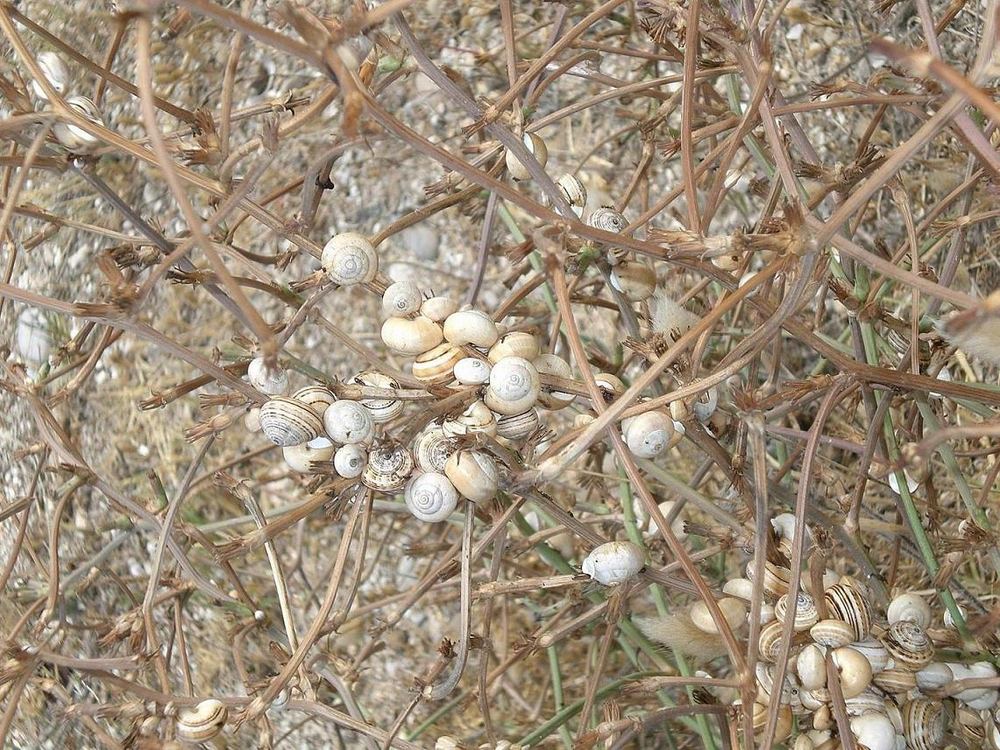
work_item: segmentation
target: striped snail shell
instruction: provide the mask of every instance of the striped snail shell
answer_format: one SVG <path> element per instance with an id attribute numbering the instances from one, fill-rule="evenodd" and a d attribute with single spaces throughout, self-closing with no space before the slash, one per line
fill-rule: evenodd
<path id="1" fill-rule="evenodd" d="M 887 619 L 890 624 L 901 621 L 911 621 L 922 628 L 926 628 L 930 625 L 932 617 L 930 608 L 926 601 L 917 594 L 908 592 L 896 596 L 890 603 L 886 613 Z"/>
<path id="2" fill-rule="evenodd" d="M 383 294 L 382 301 L 382 308 L 384 315 L 392 317 L 404 317 L 419 311 L 424 300 L 420 289 L 414 282 L 405 280 L 395 282 L 389 285 Z"/>
<path id="3" fill-rule="evenodd" d="M 555 182 L 563 196 L 570 204 L 577 216 L 581 216 L 587 201 L 587 192 L 581 181 L 575 176 L 568 174 L 564 174 Z"/>
<path id="4" fill-rule="evenodd" d="M 791 675 L 786 676 L 782 681 L 779 694 L 775 696 L 775 666 L 771 664 L 766 664 L 762 662 L 758 662 L 755 667 L 755 671 L 757 686 L 757 699 L 766 705 L 770 705 L 775 697 L 781 705 L 791 705 L 801 707 L 798 698 L 797 686 L 793 684 Z"/>
<path id="5" fill-rule="evenodd" d="M 397 444 L 384 444 L 369 452 L 368 461 L 362 474 L 362 482 L 368 487 L 376 491 L 393 492 L 403 487 L 414 466 L 414 460 L 409 450 L 404 446 Z"/>
<path id="6" fill-rule="evenodd" d="M 599 583 L 607 586 L 620 584 L 634 577 L 642 568 L 644 564 L 644 555 L 642 550 L 635 544 L 625 541 L 613 541 L 600 545 L 592 550 L 583 561 L 581 567 L 583 572 Z"/>
<path id="7" fill-rule="evenodd" d="M 446 476 L 437 472 L 425 472 L 412 478 L 406 486 L 405 495 L 405 504 L 412 515 L 416 518 L 427 523 L 435 523 L 445 520 L 457 507 L 459 497 L 456 488 Z"/>
<path id="8" fill-rule="evenodd" d="M 496 420 L 496 434 L 500 437 L 515 441 L 523 440 L 533 433 L 539 427 L 540 419 L 536 409 L 532 408 L 520 414 L 502 416 Z"/>
<path id="9" fill-rule="evenodd" d="M 623 436 L 630 451 L 639 458 L 653 458 L 661 454 L 667 449 L 674 434 L 674 422 L 666 412 L 659 410 L 652 410 L 622 421 Z"/>
<path id="10" fill-rule="evenodd" d="M 913 690 L 916 686 L 916 680 L 915 673 L 909 670 L 896 668 L 886 669 L 874 675 L 873 681 L 875 685 L 885 692 L 892 694 L 906 694 Z"/>
<path id="11" fill-rule="evenodd" d="M 407 355 L 417 355 L 432 349 L 442 342 L 443 336 L 442 327 L 425 316 L 419 315 L 411 319 L 396 317 L 388 318 L 381 327 L 381 337 L 386 346 L 399 353 Z"/>
<path id="12" fill-rule="evenodd" d="M 77 125 L 65 122 L 58 122 L 53 125 L 52 132 L 55 138 L 66 148 L 75 153 L 86 153 L 95 149 L 100 144 L 100 139 Z M 105 125 L 102 113 L 93 101 L 86 97 L 77 95 L 66 98 L 66 103 L 92 123 L 103 126 Z"/>
<path id="13" fill-rule="evenodd" d="M 403 402 L 397 398 L 370 398 L 359 401 L 369 412 L 374 423 L 381 424 L 391 421 L 400 415 L 403 410 Z M 354 377 L 353 381 L 356 385 L 387 389 L 397 389 L 400 385 L 395 379 L 378 371 L 369 370 L 360 373 Z"/>
<path id="14" fill-rule="evenodd" d="M 287 371 L 278 367 L 267 367 L 264 357 L 256 357 L 250 361 L 247 371 L 247 379 L 253 387 L 267 395 L 282 395 L 288 390 L 288 375 Z"/>
<path id="15" fill-rule="evenodd" d="M 772 620 L 761 628 L 758 643 L 758 649 L 761 659 L 768 662 L 775 662 L 779 654 L 780 645 L 782 638 L 783 625 L 776 620 Z"/>
<path id="16" fill-rule="evenodd" d="M 323 421 L 315 411 L 305 404 L 291 398 L 276 396 L 263 405 L 260 410 L 259 420 L 262 431 L 269 440 L 278 446 L 285 447 L 305 443 L 319 436 L 323 429 Z"/>
<path id="17" fill-rule="evenodd" d="M 521 331 L 515 331 L 502 335 L 490 349 L 488 353 L 488 358 L 491 364 L 495 364 L 505 358 L 513 356 L 521 357 L 530 361 L 535 359 L 539 353 L 539 343 L 537 337 L 530 333 Z"/>
<path id="18" fill-rule="evenodd" d="M 480 433 L 495 436 L 497 427 L 496 417 L 483 401 L 478 400 L 473 402 L 464 410 L 462 414 L 454 418 L 446 420 L 443 425 L 444 433 L 449 437 L 454 437 Z"/>
<path id="19" fill-rule="evenodd" d="M 176 720 L 176 731 L 178 739 L 192 743 L 201 743 L 213 738 L 220 733 L 228 718 L 228 708 L 220 701 L 213 699 L 205 699 L 192 708 L 183 709 L 178 714 Z"/>
<path id="20" fill-rule="evenodd" d="M 870 687 L 863 691 L 858 695 L 844 700 L 848 715 L 853 716 L 859 716 L 870 711 L 876 711 L 880 713 L 884 710 L 884 697 Z"/>
<path id="21" fill-rule="evenodd" d="M 838 618 L 848 623 L 854 628 L 855 636 L 854 641 L 864 639 L 870 631 L 872 620 L 872 613 L 870 605 L 865 595 L 859 590 L 851 579 L 842 579 L 842 582 L 828 588 L 825 593 L 824 597 L 832 617 Z"/>
<path id="22" fill-rule="evenodd" d="M 490 347 L 497 341 L 499 334 L 496 323 L 487 315 L 479 310 L 459 310 L 448 316 L 444 322 L 443 329 L 444 338 L 456 346 L 471 345 L 484 348 Z"/>
<path id="23" fill-rule="evenodd" d="M 510 356 L 496 363 L 491 370 L 489 384 L 484 400 L 490 409 L 500 414 L 509 415 L 522 413 L 534 405 L 538 398 L 540 390 L 540 381 L 538 373 L 530 361 L 522 357 Z"/>
<path id="24" fill-rule="evenodd" d="M 604 206 L 596 209 L 592 212 L 587 222 L 589 225 L 601 230 L 614 233 L 622 233 L 626 228 L 628 223 L 623 214 L 612 207 L 608 206 Z"/>
<path id="25" fill-rule="evenodd" d="M 853 627 L 845 621 L 838 619 L 825 619 L 819 621 L 808 630 L 813 641 L 820 645 L 835 648 L 845 646 L 853 642 L 855 638 L 855 632 Z"/>
<path id="26" fill-rule="evenodd" d="M 328 276 L 338 285 L 347 286 L 371 282 L 378 273 L 378 258 L 375 248 L 368 239 L 360 234 L 351 231 L 334 235 L 324 246 L 321 258 L 323 267 Z"/>
<path id="27" fill-rule="evenodd" d="M 456 441 L 445 433 L 441 426 L 432 424 L 423 430 L 416 438 L 413 443 L 413 451 L 417 465 L 422 472 L 443 472 L 448 458 L 457 448 Z"/>
<path id="28" fill-rule="evenodd" d="M 323 414 L 323 421 L 327 433 L 334 442 L 341 444 L 358 443 L 369 443 L 374 436 L 375 424 L 370 412 L 358 402 L 342 399 L 330 405 Z"/>
<path id="29" fill-rule="evenodd" d="M 842 693 L 845 699 L 859 695 L 871 684 L 873 675 L 870 664 L 864 656 L 850 647 L 846 646 L 834 649 L 831 656 L 839 675 Z"/>
<path id="30" fill-rule="evenodd" d="M 881 640 L 897 668 L 916 672 L 928 665 L 932 661 L 934 654 L 934 645 L 924 629 L 913 622 L 902 620 L 890 625 Z"/>
<path id="31" fill-rule="evenodd" d="M 655 270 L 649 265 L 641 261 L 624 261 L 613 267 L 609 277 L 611 285 L 625 296 L 627 300 L 634 302 L 649 299 L 655 290 L 657 281 Z"/>
<path id="32" fill-rule="evenodd" d="M 762 585 L 765 594 L 775 600 L 788 592 L 791 570 L 785 567 L 766 560 Z M 749 561 L 745 570 L 747 578 L 752 582 L 754 578 L 754 565 L 753 560 Z"/>
<path id="33" fill-rule="evenodd" d="M 818 622 L 818 614 L 815 602 L 809 594 L 800 591 L 796 597 L 796 607 L 793 629 L 796 633 L 807 630 Z M 784 623 L 788 608 L 788 593 L 780 597 L 775 606 L 775 615 L 778 621 Z"/>
<path id="34" fill-rule="evenodd" d="M 488 362 L 474 357 L 465 357 L 455 363 L 454 370 L 454 375 L 456 380 L 463 385 L 479 385 L 488 382 L 490 373 L 492 368 Z"/>
<path id="35" fill-rule="evenodd" d="M 335 395 L 328 389 L 322 386 L 316 385 L 308 385 L 294 392 L 291 396 L 292 399 L 304 403 L 314 410 L 318 414 L 323 414 L 328 406 L 336 401 Z"/>
<path id="36" fill-rule="evenodd" d="M 446 462 L 444 473 L 462 496 L 474 502 L 484 502 L 492 499 L 497 493 L 499 482 L 499 472 L 493 459 L 484 453 L 473 450 L 461 450 L 452 454 Z"/>
<path id="37" fill-rule="evenodd" d="M 420 314 L 435 322 L 443 322 L 452 314 L 458 310 L 458 303 L 448 297 L 440 296 L 435 296 L 424 300 L 420 307 Z"/>
<path id="38" fill-rule="evenodd" d="M 300 473 L 311 473 L 315 464 L 328 461 L 334 456 L 334 446 L 326 440 L 326 446 L 314 447 L 309 443 L 283 447 L 282 454 L 286 464 L 294 471 Z"/>
<path id="39" fill-rule="evenodd" d="M 787 738 L 791 732 L 794 719 L 792 712 L 791 707 L 787 705 L 781 705 L 778 711 L 778 717 L 776 725 L 776 732 L 774 738 L 776 742 L 780 742 Z M 760 740 L 759 734 L 766 727 L 769 709 L 766 705 L 756 702 L 753 705 L 752 717 L 753 728 L 757 735 Z"/>
<path id="40" fill-rule="evenodd" d="M 60 95 L 65 91 L 69 81 L 69 72 L 64 62 L 55 52 L 45 51 L 38 55 L 37 60 L 39 67 L 47 80 L 55 91 Z M 39 100 L 44 102 L 48 101 L 48 96 L 38 81 L 33 80 L 31 84 L 32 91 Z"/>
<path id="41" fill-rule="evenodd" d="M 544 140 L 535 133 L 524 133 L 523 138 L 524 145 L 542 168 L 546 165 L 548 156 L 547 148 Z M 506 167 L 512 178 L 516 180 L 526 180 L 530 178 L 530 174 L 525 166 L 513 153 L 508 150 L 505 156 Z"/>
<path id="42" fill-rule="evenodd" d="M 355 478 L 360 476 L 364 470 L 367 459 L 367 452 L 360 444 L 345 444 L 337 449 L 333 459 L 334 467 L 338 475 L 345 478 Z"/>
<path id="43" fill-rule="evenodd" d="M 902 708 L 903 728 L 903 734 L 910 750 L 936 750 L 943 742 L 946 730 L 945 723 L 946 718 L 943 703 L 923 698 L 916 698 L 907 702 Z"/>
<path id="44" fill-rule="evenodd" d="M 540 375 L 550 375 L 568 380 L 573 380 L 572 368 L 566 360 L 554 354 L 543 353 L 534 358 L 533 364 Z M 557 410 L 568 406 L 575 398 L 574 394 L 556 391 L 544 386 L 539 395 L 539 401 L 546 409 Z"/>
<path id="45" fill-rule="evenodd" d="M 455 371 L 456 366 L 464 357 L 463 350 L 449 343 L 445 342 L 417 356 L 412 366 L 412 373 L 415 378 L 430 385 L 439 385 L 451 381 Z"/>

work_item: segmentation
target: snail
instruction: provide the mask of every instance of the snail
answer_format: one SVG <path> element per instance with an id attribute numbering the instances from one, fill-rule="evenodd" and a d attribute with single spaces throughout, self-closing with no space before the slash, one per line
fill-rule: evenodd
<path id="1" fill-rule="evenodd" d="M 313 469 L 313 464 L 330 460 L 334 453 L 334 447 L 328 440 L 324 440 L 325 445 L 314 446 L 312 441 L 282 448 L 282 455 L 287 465 L 294 471 L 300 473 L 311 473 Z"/>
<path id="2" fill-rule="evenodd" d="M 855 637 L 854 628 L 843 620 L 835 619 L 822 619 L 811 627 L 809 631 L 814 642 L 820 645 L 835 648 L 845 646 L 853 642 Z"/>
<path id="3" fill-rule="evenodd" d="M 425 316 L 419 315 L 411 319 L 395 317 L 389 318 L 384 322 L 381 328 L 381 337 L 386 346 L 399 353 L 407 355 L 417 355 L 432 349 L 443 341 L 442 327 Z"/>
<path id="4" fill-rule="evenodd" d="M 456 449 L 455 440 L 446 434 L 440 425 L 432 424 L 425 428 L 416 438 L 413 443 L 413 451 L 416 463 L 420 470 L 426 472 L 443 472 L 448 458 Z"/>
<path id="5" fill-rule="evenodd" d="M 540 167 L 544 168 L 547 162 L 548 154 L 545 142 L 537 133 L 524 133 L 523 138 L 524 147 L 534 156 Z M 508 150 L 505 156 L 506 167 L 512 178 L 516 180 L 526 180 L 530 178 L 530 174 L 525 166 L 513 153 Z"/>
<path id="6" fill-rule="evenodd" d="M 601 230 L 618 234 L 622 233 L 626 228 L 628 223 L 623 214 L 612 207 L 607 206 L 595 209 L 590 215 L 587 222 L 589 225 Z"/>
<path id="7" fill-rule="evenodd" d="M 384 492 L 393 492 L 403 487 L 414 466 L 414 461 L 411 453 L 405 446 L 389 442 L 378 447 L 369 453 L 367 463 L 362 473 L 362 482 L 371 489 Z"/>
<path id="8" fill-rule="evenodd" d="M 249 432 L 253 433 L 261 430 L 260 415 L 260 407 L 251 407 L 246 413 L 243 420 L 245 429 Z"/>
<path id="9" fill-rule="evenodd" d="M 51 86 L 58 94 L 62 95 L 66 89 L 69 81 L 69 72 L 64 62 L 55 52 L 45 51 L 38 55 L 37 62 L 41 71 Z M 37 99 L 43 102 L 48 102 L 48 96 L 43 88 L 37 80 L 32 80 L 31 85 L 32 91 Z"/>
<path id="10" fill-rule="evenodd" d="M 793 631 L 798 632 L 807 630 L 818 622 L 818 612 L 813 598 L 808 594 L 801 592 L 796 596 L 796 610 L 795 608 Z M 775 606 L 775 616 L 778 621 L 784 623 L 788 607 L 788 593 L 780 597 Z"/>
<path id="11" fill-rule="evenodd" d="M 60 121 L 53 125 L 52 132 L 55 138 L 66 148 L 75 153 L 86 153 L 95 149 L 100 144 L 100 139 L 86 130 L 73 123 Z M 66 103 L 92 123 L 103 127 L 105 123 L 102 114 L 93 101 L 86 97 L 77 95 L 66 98 Z"/>
<path id="12" fill-rule="evenodd" d="M 658 456 L 667 449 L 674 434 L 674 423 L 668 414 L 660 410 L 652 410 L 622 421 L 623 436 L 630 451 L 639 458 L 652 458 Z"/>
<path id="13" fill-rule="evenodd" d="M 743 578 L 737 578 L 727 581 L 723 586 L 722 593 L 750 602 L 753 598 L 753 584 L 749 579 Z"/>
<path id="14" fill-rule="evenodd" d="M 325 387 L 315 385 L 311 385 L 302 388 L 294 392 L 291 396 L 292 399 L 303 403 L 310 407 L 318 414 L 323 414 L 328 406 L 333 403 L 336 399 L 335 395 Z"/>
<path id="15" fill-rule="evenodd" d="M 813 690 L 824 687 L 827 681 L 825 658 L 825 652 L 821 647 L 815 644 L 806 644 L 799 653 L 795 662 L 799 682 L 804 689 Z"/>
<path id="16" fill-rule="evenodd" d="M 772 602 L 782 595 L 788 592 L 789 582 L 792 573 L 788 568 L 767 560 L 765 563 L 763 580 L 761 585 L 765 594 L 772 597 Z M 751 559 L 745 569 L 747 578 L 752 582 L 754 578 L 754 565 Z"/>
<path id="17" fill-rule="evenodd" d="M 540 423 L 539 415 L 536 409 L 532 408 L 520 414 L 504 416 L 497 419 L 496 424 L 496 434 L 500 437 L 515 441 L 523 440 L 533 433 L 538 427 Z"/>
<path id="18" fill-rule="evenodd" d="M 619 396 L 625 393 L 626 387 L 621 379 L 610 373 L 601 372 L 594 375 L 594 379 L 597 386 L 604 394 L 605 400 L 609 403 Z"/>
<path id="19" fill-rule="evenodd" d="M 493 498 L 498 490 L 499 473 L 495 463 L 491 457 L 479 451 L 471 450 L 461 450 L 452 454 L 445 463 L 444 473 L 460 494 L 474 502 L 484 502 Z"/>
<path id="20" fill-rule="evenodd" d="M 600 584 L 608 586 L 620 584 L 633 578 L 645 566 L 643 551 L 635 544 L 625 541 L 613 541 L 598 546 L 588 554 L 581 564 L 582 571 Z"/>
<path id="21" fill-rule="evenodd" d="M 610 274 L 610 282 L 613 287 L 624 295 L 628 300 L 633 302 L 646 300 L 653 295 L 657 283 L 655 270 L 649 265 L 640 261 L 623 261 L 614 267 Z"/>
<path id="22" fill-rule="evenodd" d="M 911 750 L 934 750 L 940 746 L 944 739 L 945 733 L 945 718 L 944 707 L 942 703 L 923 698 L 916 698 L 904 704 L 902 708 L 902 716 L 903 734 L 906 740 L 907 746 Z"/>
<path id="23" fill-rule="evenodd" d="M 567 380 L 573 379 L 572 368 L 566 360 L 554 354 L 543 353 L 534 358 L 533 364 L 540 375 L 549 375 Z M 539 402 L 546 408 L 552 410 L 562 409 L 572 403 L 575 398 L 574 394 L 557 391 L 547 387 L 542 387 L 539 396 Z"/>
<path id="24" fill-rule="evenodd" d="M 887 621 L 891 624 L 901 621 L 909 621 L 916 624 L 922 628 L 927 628 L 931 622 L 931 610 L 926 601 L 918 595 L 913 593 L 904 593 L 895 597 L 890 603 L 886 612 Z"/>
<path id="25" fill-rule="evenodd" d="M 574 212 L 579 218 L 582 214 L 587 201 L 587 192 L 581 181 L 575 176 L 568 174 L 564 174 L 555 182 L 562 195 L 571 206 Z"/>
<path id="26" fill-rule="evenodd" d="M 337 401 L 329 406 L 323 414 L 323 423 L 327 433 L 333 441 L 340 444 L 359 443 L 369 443 L 374 436 L 375 424 L 370 412 L 360 403 L 345 399 Z"/>
<path id="27" fill-rule="evenodd" d="M 864 656 L 850 647 L 844 646 L 833 650 L 831 656 L 833 662 L 838 671 L 842 693 L 845 699 L 859 695 L 871 684 L 873 676 L 870 664 Z"/>
<path id="28" fill-rule="evenodd" d="M 728 597 L 720 598 L 716 603 L 731 630 L 737 630 L 746 619 L 747 611 L 745 604 L 739 599 Z M 692 604 L 689 613 L 692 623 L 701 631 L 712 634 L 716 634 L 720 632 L 717 624 L 712 616 L 708 606 L 704 601 L 699 600 Z"/>
<path id="29" fill-rule="evenodd" d="M 323 248 L 321 259 L 324 270 L 334 283 L 343 286 L 349 286 L 372 282 L 378 273 L 378 258 L 376 250 L 366 237 L 354 232 L 345 232 L 333 236 Z"/>
<path id="30" fill-rule="evenodd" d="M 345 478 L 355 478 L 361 476 L 367 461 L 367 451 L 360 445 L 352 443 L 344 445 L 337 449 L 333 458 L 334 468 L 337 474 Z"/>
<path id="31" fill-rule="evenodd" d="M 844 578 L 841 582 L 828 588 L 824 595 L 831 617 L 836 617 L 848 623 L 853 627 L 855 634 L 854 640 L 860 640 L 866 637 L 871 628 L 872 616 L 871 607 L 866 596 L 859 591 L 851 579 Z"/>
<path id="32" fill-rule="evenodd" d="M 865 746 L 869 750 L 896 750 L 896 730 L 888 717 L 882 714 L 874 712 L 869 712 L 850 719 L 850 728 L 858 743 Z"/>
<path id="33" fill-rule="evenodd" d="M 510 415 L 522 413 L 534 405 L 538 398 L 540 390 L 540 382 L 537 370 L 527 359 L 511 355 L 496 363 L 491 370 L 489 384 L 484 400 L 488 407 L 499 414 Z"/>
<path id="34" fill-rule="evenodd" d="M 490 373 L 492 368 L 488 362 L 474 357 L 464 357 L 455 363 L 454 370 L 455 379 L 461 384 L 466 385 L 479 385 L 488 382 Z"/>
<path id="35" fill-rule="evenodd" d="M 375 424 L 381 424 L 391 421 L 400 415 L 403 410 L 403 402 L 397 398 L 373 398 L 363 399 L 359 402 L 370 413 L 372 420 Z M 399 383 L 393 378 L 377 371 L 370 370 L 357 374 L 353 380 L 355 384 L 369 387 L 387 389 L 399 389 Z"/>
<path id="36" fill-rule="evenodd" d="M 905 620 L 901 620 L 890 625 L 881 640 L 893 660 L 895 668 L 916 672 L 924 668 L 932 661 L 934 654 L 934 645 L 924 629 L 915 623 Z"/>
<path id="37" fill-rule="evenodd" d="M 440 323 L 444 321 L 452 314 L 458 310 L 458 304 L 453 300 L 447 297 L 441 296 L 434 296 L 424 300 L 420 307 L 420 314 L 435 322 Z"/>
<path id="38" fill-rule="evenodd" d="M 441 385 L 452 380 L 456 366 L 464 357 L 463 351 L 449 343 L 445 342 L 417 356 L 412 366 L 412 373 L 415 378 L 430 385 Z"/>
<path id="39" fill-rule="evenodd" d="M 490 347 L 497 341 L 499 334 L 496 323 L 483 312 L 476 310 L 460 310 L 449 315 L 445 320 L 443 326 L 443 334 L 445 339 L 456 346 L 471 345 L 484 348 Z"/>
<path id="40" fill-rule="evenodd" d="M 455 437 L 479 433 L 491 435 L 496 435 L 497 424 L 495 416 L 482 400 L 478 400 L 473 402 L 464 410 L 462 414 L 452 419 L 446 420 L 443 425 L 444 433 L 450 437 Z"/>
<path id="41" fill-rule="evenodd" d="M 392 317 L 403 317 L 420 311 L 424 301 L 423 296 L 418 286 L 411 281 L 396 281 L 388 286 L 382 296 L 382 307 L 384 315 Z"/>
<path id="42" fill-rule="evenodd" d="M 288 390 L 288 372 L 280 368 L 267 366 L 263 357 L 256 357 L 250 361 L 247 371 L 248 380 L 253 387 L 267 395 L 282 395 Z"/>
<path id="43" fill-rule="evenodd" d="M 504 358 L 513 356 L 523 358 L 532 361 L 539 355 L 539 345 L 537 337 L 527 332 L 516 331 L 502 335 L 490 349 L 488 353 L 489 362 L 494 365 Z"/>
<path id="44" fill-rule="evenodd" d="M 773 662 L 777 659 L 783 635 L 783 625 L 776 620 L 772 620 L 761 628 L 758 640 L 758 651 L 761 657 L 764 661 Z"/>
<path id="45" fill-rule="evenodd" d="M 437 523 L 446 519 L 457 508 L 458 492 L 447 476 L 437 472 L 425 472 L 414 477 L 407 483 L 404 496 L 406 507 L 415 518 L 427 523 Z"/>
<path id="46" fill-rule="evenodd" d="M 216 737 L 222 730 L 228 718 L 228 709 L 222 702 L 215 699 L 205 699 L 192 708 L 187 708 L 180 711 L 176 718 L 176 733 L 179 740 L 190 743 L 201 743 Z"/>
<path id="47" fill-rule="evenodd" d="M 286 447 L 305 443 L 319 436 L 323 429 L 323 421 L 315 411 L 305 404 L 290 398 L 278 396 L 272 398 L 260 408 L 259 419 L 261 430 L 270 441 L 279 446 Z"/>

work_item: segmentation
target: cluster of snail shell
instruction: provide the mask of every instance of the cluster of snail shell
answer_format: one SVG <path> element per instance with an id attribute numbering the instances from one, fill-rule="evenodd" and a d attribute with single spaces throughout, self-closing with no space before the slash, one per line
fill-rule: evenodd
<path id="1" fill-rule="evenodd" d="M 58 120 L 52 127 L 52 134 L 60 144 L 70 151 L 78 154 L 87 153 L 95 149 L 101 142 L 94 135 L 74 124 Z M 54 52 L 47 51 L 39 54 L 37 58 L 38 67 L 52 88 L 61 96 L 69 86 L 70 74 L 63 60 Z M 98 125 L 104 125 L 104 119 L 100 110 L 94 102 L 86 96 L 74 94 L 66 98 L 66 103 L 85 118 Z M 43 105 L 47 105 L 49 98 L 43 86 L 36 80 L 32 80 L 30 87 L 34 96 Z"/>
<path id="2" fill-rule="evenodd" d="M 793 635 L 786 672 L 779 689 L 775 671 L 788 612 L 790 570 L 767 560 L 762 585 L 765 601 L 760 608 L 760 630 L 756 670 L 757 694 L 753 708 L 754 728 L 763 731 L 771 703 L 779 701 L 776 741 L 789 740 L 796 725 L 798 733 L 789 745 L 794 750 L 834 750 L 841 746 L 831 700 L 827 655 L 831 660 L 857 746 L 875 750 L 929 750 L 943 746 L 948 731 L 959 731 L 973 747 L 1000 747 L 997 687 L 969 688 L 944 701 L 937 691 L 955 680 L 972 677 L 997 678 L 996 666 L 986 661 L 970 664 L 954 663 L 936 659 L 936 639 L 945 643 L 949 637 L 932 628 L 932 610 L 924 597 L 909 591 L 893 597 L 885 613 L 876 613 L 863 586 L 850 577 L 825 571 L 822 596 L 808 590 L 809 577 L 803 576 L 804 589 L 796 597 L 792 627 Z M 734 632 L 748 623 L 753 586 L 753 561 L 747 564 L 747 577 L 727 580 L 717 604 Z M 688 609 L 692 624 L 705 633 L 718 634 L 717 626 L 704 602 L 698 601 Z M 779 546 L 789 552 L 795 518 L 785 513 L 772 521 L 781 539 Z"/>

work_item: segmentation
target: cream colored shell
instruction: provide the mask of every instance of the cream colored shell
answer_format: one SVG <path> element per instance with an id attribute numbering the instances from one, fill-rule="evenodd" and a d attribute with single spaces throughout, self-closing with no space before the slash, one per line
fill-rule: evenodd
<path id="1" fill-rule="evenodd" d="M 634 577 L 642 568 L 644 564 L 644 556 L 642 550 L 633 543 L 625 541 L 613 541 L 600 545 L 592 550 L 583 561 L 581 567 L 583 572 L 602 585 L 616 585 L 624 582 Z"/>
<path id="2" fill-rule="evenodd" d="M 669 414 L 660 410 L 651 410 L 623 421 L 623 436 L 630 451 L 639 458 L 654 458 L 667 450 L 674 433 L 674 424 Z"/>
<path id="3" fill-rule="evenodd" d="M 412 319 L 395 317 L 387 319 L 381 327 L 381 337 L 386 346 L 399 353 L 407 355 L 417 355 L 432 349 L 442 342 L 443 336 L 442 327 L 425 316 L 419 315 Z"/>
<path id="4" fill-rule="evenodd" d="M 523 138 L 524 147 L 534 156 L 540 167 L 544 168 L 548 158 L 548 151 L 544 140 L 535 133 L 524 133 Z M 516 180 L 526 180 L 530 178 L 530 174 L 522 162 L 509 150 L 505 153 L 505 161 L 507 169 L 512 178 Z"/>
<path id="5" fill-rule="evenodd" d="M 445 475 L 435 472 L 425 472 L 412 478 L 406 486 L 405 501 L 407 508 L 414 517 L 426 523 L 436 523 L 445 520 L 457 507 L 459 495 L 455 487 Z"/>
<path id="6" fill-rule="evenodd" d="M 222 730 L 228 718 L 228 708 L 221 702 L 215 699 L 205 699 L 192 708 L 182 709 L 178 714 L 176 720 L 176 735 L 181 741 L 191 743 L 201 743 L 216 737 Z"/>
<path id="7" fill-rule="evenodd" d="M 361 443 L 369 443 L 374 436 L 375 424 L 369 411 L 361 403 L 344 399 L 331 404 L 324 413 L 323 422 L 328 436 L 335 442 L 340 444 Z"/>
<path id="8" fill-rule="evenodd" d="M 539 343 L 537 337 L 530 333 L 521 331 L 515 331 L 502 335 L 489 351 L 488 358 L 491 364 L 495 364 L 504 358 L 513 356 L 521 357 L 530 361 L 535 359 L 539 353 Z"/>
<path id="9" fill-rule="evenodd" d="M 539 375 L 549 375 L 568 380 L 573 379 L 572 366 L 564 359 L 554 354 L 544 353 L 534 358 L 533 363 Z M 574 394 L 557 391 L 543 386 L 539 395 L 539 401 L 546 409 L 557 410 L 565 407 L 572 403 L 575 398 Z"/>
<path id="10" fill-rule="evenodd" d="M 338 285 L 347 286 L 371 282 L 376 276 L 379 268 L 377 252 L 369 240 L 361 234 L 350 232 L 334 235 L 324 246 L 321 258 L 323 267 L 328 276 Z"/>
<path id="11" fill-rule="evenodd" d="M 456 346 L 471 345 L 484 348 L 490 347 L 497 341 L 499 334 L 496 323 L 483 312 L 476 310 L 460 310 L 448 316 L 443 325 L 444 338 Z"/>
<path id="12" fill-rule="evenodd" d="M 499 472 L 493 459 L 485 453 L 473 450 L 461 450 L 452 454 L 447 460 L 444 473 L 461 495 L 475 502 L 484 502 L 492 499 L 497 493 L 499 481 Z"/>
<path id="13" fill-rule="evenodd" d="M 269 440 L 279 446 L 284 447 L 305 443 L 317 437 L 323 431 L 323 421 L 315 411 L 305 404 L 290 398 L 275 396 L 260 408 L 259 420 L 262 431 Z"/>
<path id="14" fill-rule="evenodd" d="M 522 413 L 534 405 L 538 398 L 540 390 L 539 374 L 529 360 L 520 357 L 510 356 L 496 363 L 491 370 L 489 384 L 484 400 L 490 409 L 500 414 L 509 415 Z"/>
<path id="15" fill-rule="evenodd" d="M 384 315 L 392 317 L 401 317 L 410 315 L 419 311 L 424 300 L 420 288 L 412 281 L 403 280 L 392 283 L 386 289 L 382 297 L 382 308 Z"/>

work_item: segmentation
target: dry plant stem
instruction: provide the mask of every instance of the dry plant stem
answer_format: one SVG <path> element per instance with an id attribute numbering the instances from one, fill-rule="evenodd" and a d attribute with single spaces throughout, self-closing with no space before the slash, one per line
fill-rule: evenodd
<path id="1" fill-rule="evenodd" d="M 85 478 L 77 477 L 71 481 L 69 486 L 61 495 L 56 503 L 54 511 L 50 520 L 49 543 L 49 570 L 48 593 L 45 607 L 40 618 L 42 623 L 48 622 L 55 616 L 60 594 L 59 549 L 59 540 L 62 518 L 68 504 L 79 488 L 85 484 Z"/>
<path id="2" fill-rule="evenodd" d="M 575 740 L 579 743 L 590 721 L 590 714 L 592 710 L 598 686 L 605 667 L 611 643 L 618 630 L 618 623 L 622 614 L 624 592 L 620 590 L 612 593 L 611 597 L 613 606 L 610 606 L 605 625 L 605 631 L 601 639 L 600 648 L 596 662 L 589 671 L 585 692 L 585 696 Z"/>
<path id="3" fill-rule="evenodd" d="M 682 172 L 688 220 L 687 228 L 696 233 L 701 233 L 701 218 L 698 205 L 697 190 L 694 174 L 694 152 L 691 138 L 693 113 L 695 104 L 694 97 L 696 64 L 700 40 L 699 34 L 700 8 L 700 0 L 691 0 L 687 15 L 685 38 L 682 93 L 681 128 L 681 156 Z"/>
<path id="4" fill-rule="evenodd" d="M 752 465 L 754 504 L 754 538 L 759 541 L 754 545 L 753 562 L 753 588 L 749 619 L 749 630 L 747 646 L 747 675 L 755 675 L 759 649 L 760 609 L 764 599 L 763 585 L 767 549 L 765 540 L 769 538 L 768 486 L 766 442 L 764 438 L 764 422 L 759 414 L 752 414 L 746 421 L 747 437 Z M 752 747 L 754 737 L 752 707 L 755 699 L 755 684 L 750 680 L 745 680 L 741 687 L 742 706 L 741 723 L 744 740 L 748 747 Z"/>

